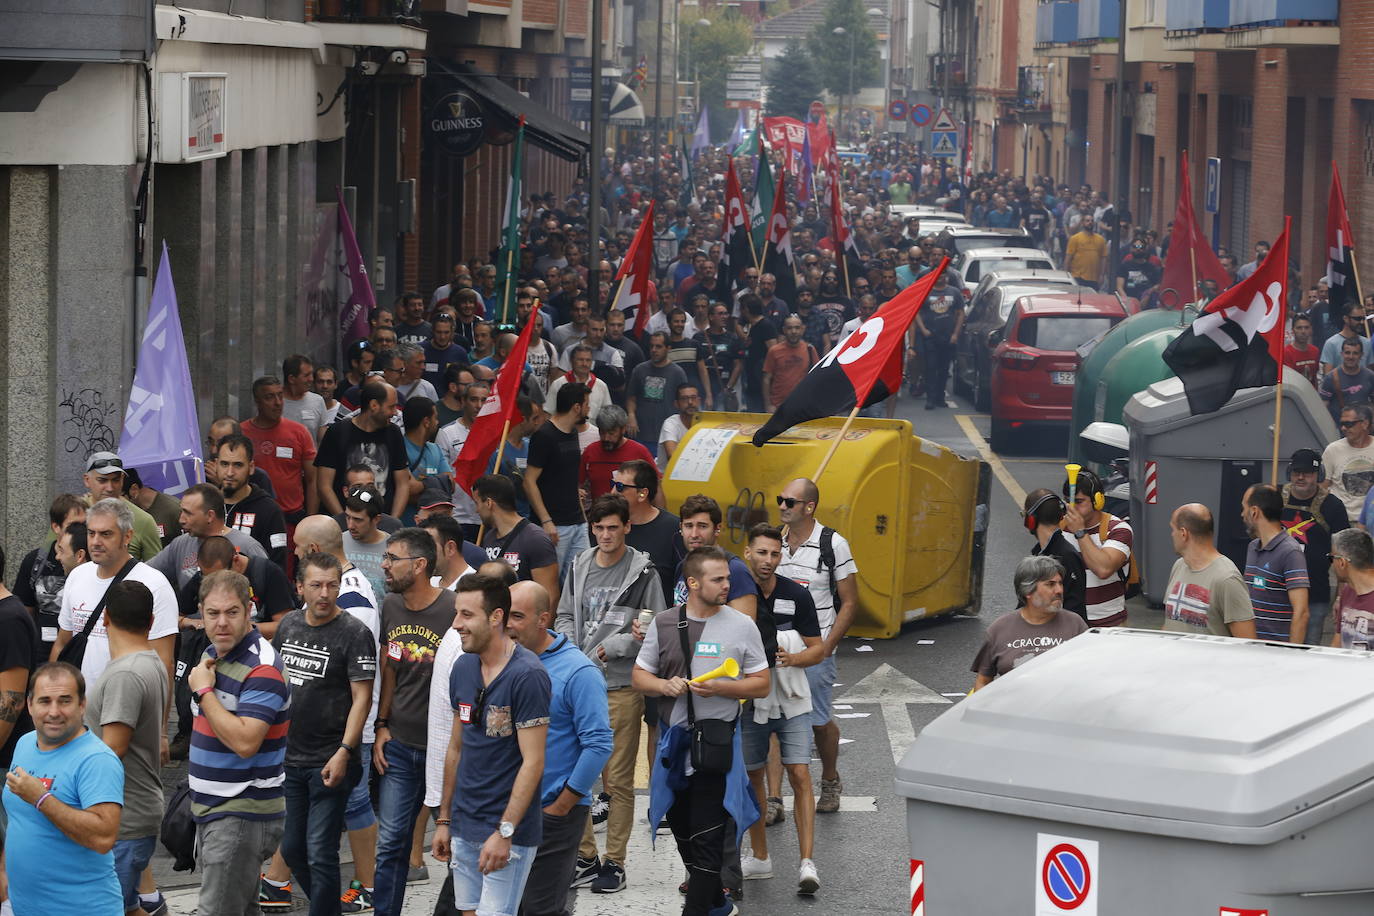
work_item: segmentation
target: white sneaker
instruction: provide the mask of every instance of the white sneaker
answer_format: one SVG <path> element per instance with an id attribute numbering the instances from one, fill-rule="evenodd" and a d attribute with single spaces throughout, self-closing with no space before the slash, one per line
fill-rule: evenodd
<path id="1" fill-rule="evenodd" d="M 771 858 L 759 859 L 751 855 L 741 857 L 741 870 L 744 880 L 772 878 L 773 874 Z"/>
<path id="2" fill-rule="evenodd" d="M 798 889 L 799 894 L 810 896 L 815 894 L 820 887 L 820 883 L 816 867 L 812 859 L 804 858 L 800 862 Z"/>

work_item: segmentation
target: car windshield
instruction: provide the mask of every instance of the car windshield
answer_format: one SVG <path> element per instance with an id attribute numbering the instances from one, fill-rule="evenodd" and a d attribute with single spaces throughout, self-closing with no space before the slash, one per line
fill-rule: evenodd
<path id="1" fill-rule="evenodd" d="M 1004 322 L 1007 318 L 1013 305 L 1022 296 L 1047 290 L 1069 289 L 1073 286 L 1061 280 L 1047 279 L 1043 282 L 1030 280 L 1020 281 L 1014 286 L 1002 285 L 1003 295 L 1000 307 L 1000 316 Z"/>
<path id="2" fill-rule="evenodd" d="M 1008 269 L 1054 269 L 1050 261 L 1042 259 L 1014 258 L 993 258 L 979 259 L 975 257 L 970 265 L 966 281 L 971 284 L 977 281 L 989 271 Z"/>
<path id="3" fill-rule="evenodd" d="M 969 251 L 981 248 L 1026 248 L 1032 250 L 1038 250 L 1040 246 L 1031 236 L 1005 235 L 996 234 L 984 236 L 976 235 L 951 237 L 951 242 L 954 251 L 959 254 L 963 254 Z"/>
<path id="4" fill-rule="evenodd" d="M 1017 328 L 1016 338 L 1019 343 L 1049 351 L 1073 351 L 1082 344 L 1109 329 L 1116 319 L 1109 316 L 1049 315 L 1022 318 Z"/>

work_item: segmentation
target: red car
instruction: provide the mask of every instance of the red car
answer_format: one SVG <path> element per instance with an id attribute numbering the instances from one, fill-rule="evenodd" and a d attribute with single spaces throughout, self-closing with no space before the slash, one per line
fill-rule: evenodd
<path id="1" fill-rule="evenodd" d="M 991 447 L 1000 452 L 1018 432 L 1032 428 L 1065 427 L 1071 421 L 1074 386 L 1080 362 L 1077 348 L 1099 336 L 1127 316 L 1135 307 L 1134 300 L 1127 299 L 1124 306 L 1114 295 L 1087 292 L 1036 294 L 1021 297 L 1008 315 L 1001 340 L 992 351 Z"/>

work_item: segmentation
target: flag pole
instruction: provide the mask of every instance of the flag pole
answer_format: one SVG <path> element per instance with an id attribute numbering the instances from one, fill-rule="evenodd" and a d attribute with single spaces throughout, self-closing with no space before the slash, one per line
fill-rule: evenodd
<path id="1" fill-rule="evenodd" d="M 843 423 L 838 434 L 831 444 L 816 472 L 814 480 L 818 480 L 823 473 L 862 407 L 861 402 L 856 402 L 855 406 Z"/>
<path id="2" fill-rule="evenodd" d="M 1356 293 L 1356 304 L 1363 306 L 1362 288 L 1359 275 L 1356 249 L 1351 245 L 1350 250 L 1351 264 L 1353 272 L 1353 277 Z M 1364 320 L 1365 337 L 1370 337 L 1370 330 L 1369 317 L 1366 313 Z"/>
<path id="3" fill-rule="evenodd" d="M 493 472 L 499 474 L 500 465 L 510 426 L 510 419 L 508 416 L 504 422 L 501 436 L 493 465 Z M 475 544 L 479 547 L 483 539 L 485 527 L 485 523 L 480 524 Z"/>
<path id="4" fill-rule="evenodd" d="M 1274 429 L 1271 465 L 1271 480 L 1275 487 L 1282 487 L 1278 474 L 1281 426 L 1281 416 L 1283 384 L 1282 375 L 1284 367 L 1280 366 L 1278 380 L 1275 387 Z"/>

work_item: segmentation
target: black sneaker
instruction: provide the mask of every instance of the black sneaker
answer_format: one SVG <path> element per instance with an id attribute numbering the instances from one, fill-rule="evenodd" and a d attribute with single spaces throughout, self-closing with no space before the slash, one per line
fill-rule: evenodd
<path id="1" fill-rule="evenodd" d="M 579 856 L 577 859 L 572 881 L 569 887 L 576 888 L 589 887 L 600 875 L 602 866 L 599 857 L 584 858 Z"/>
<path id="2" fill-rule="evenodd" d="M 596 796 L 592 801 L 590 814 L 592 824 L 594 829 L 603 827 L 608 817 L 610 806 L 610 797 L 608 793 L 603 792 Z"/>
<path id="3" fill-rule="evenodd" d="M 263 910 L 289 910 L 293 907 L 292 894 L 292 886 L 289 882 L 280 888 L 269 883 L 264 876 L 260 876 L 259 908 Z"/>
<path id="4" fill-rule="evenodd" d="M 169 744 L 169 756 L 171 760 L 186 760 L 189 754 L 190 734 L 175 736 Z"/>
<path id="5" fill-rule="evenodd" d="M 625 889 L 627 884 L 625 871 L 623 866 L 608 860 L 603 863 L 599 874 L 591 884 L 592 893 L 605 894 L 616 893 Z"/>

